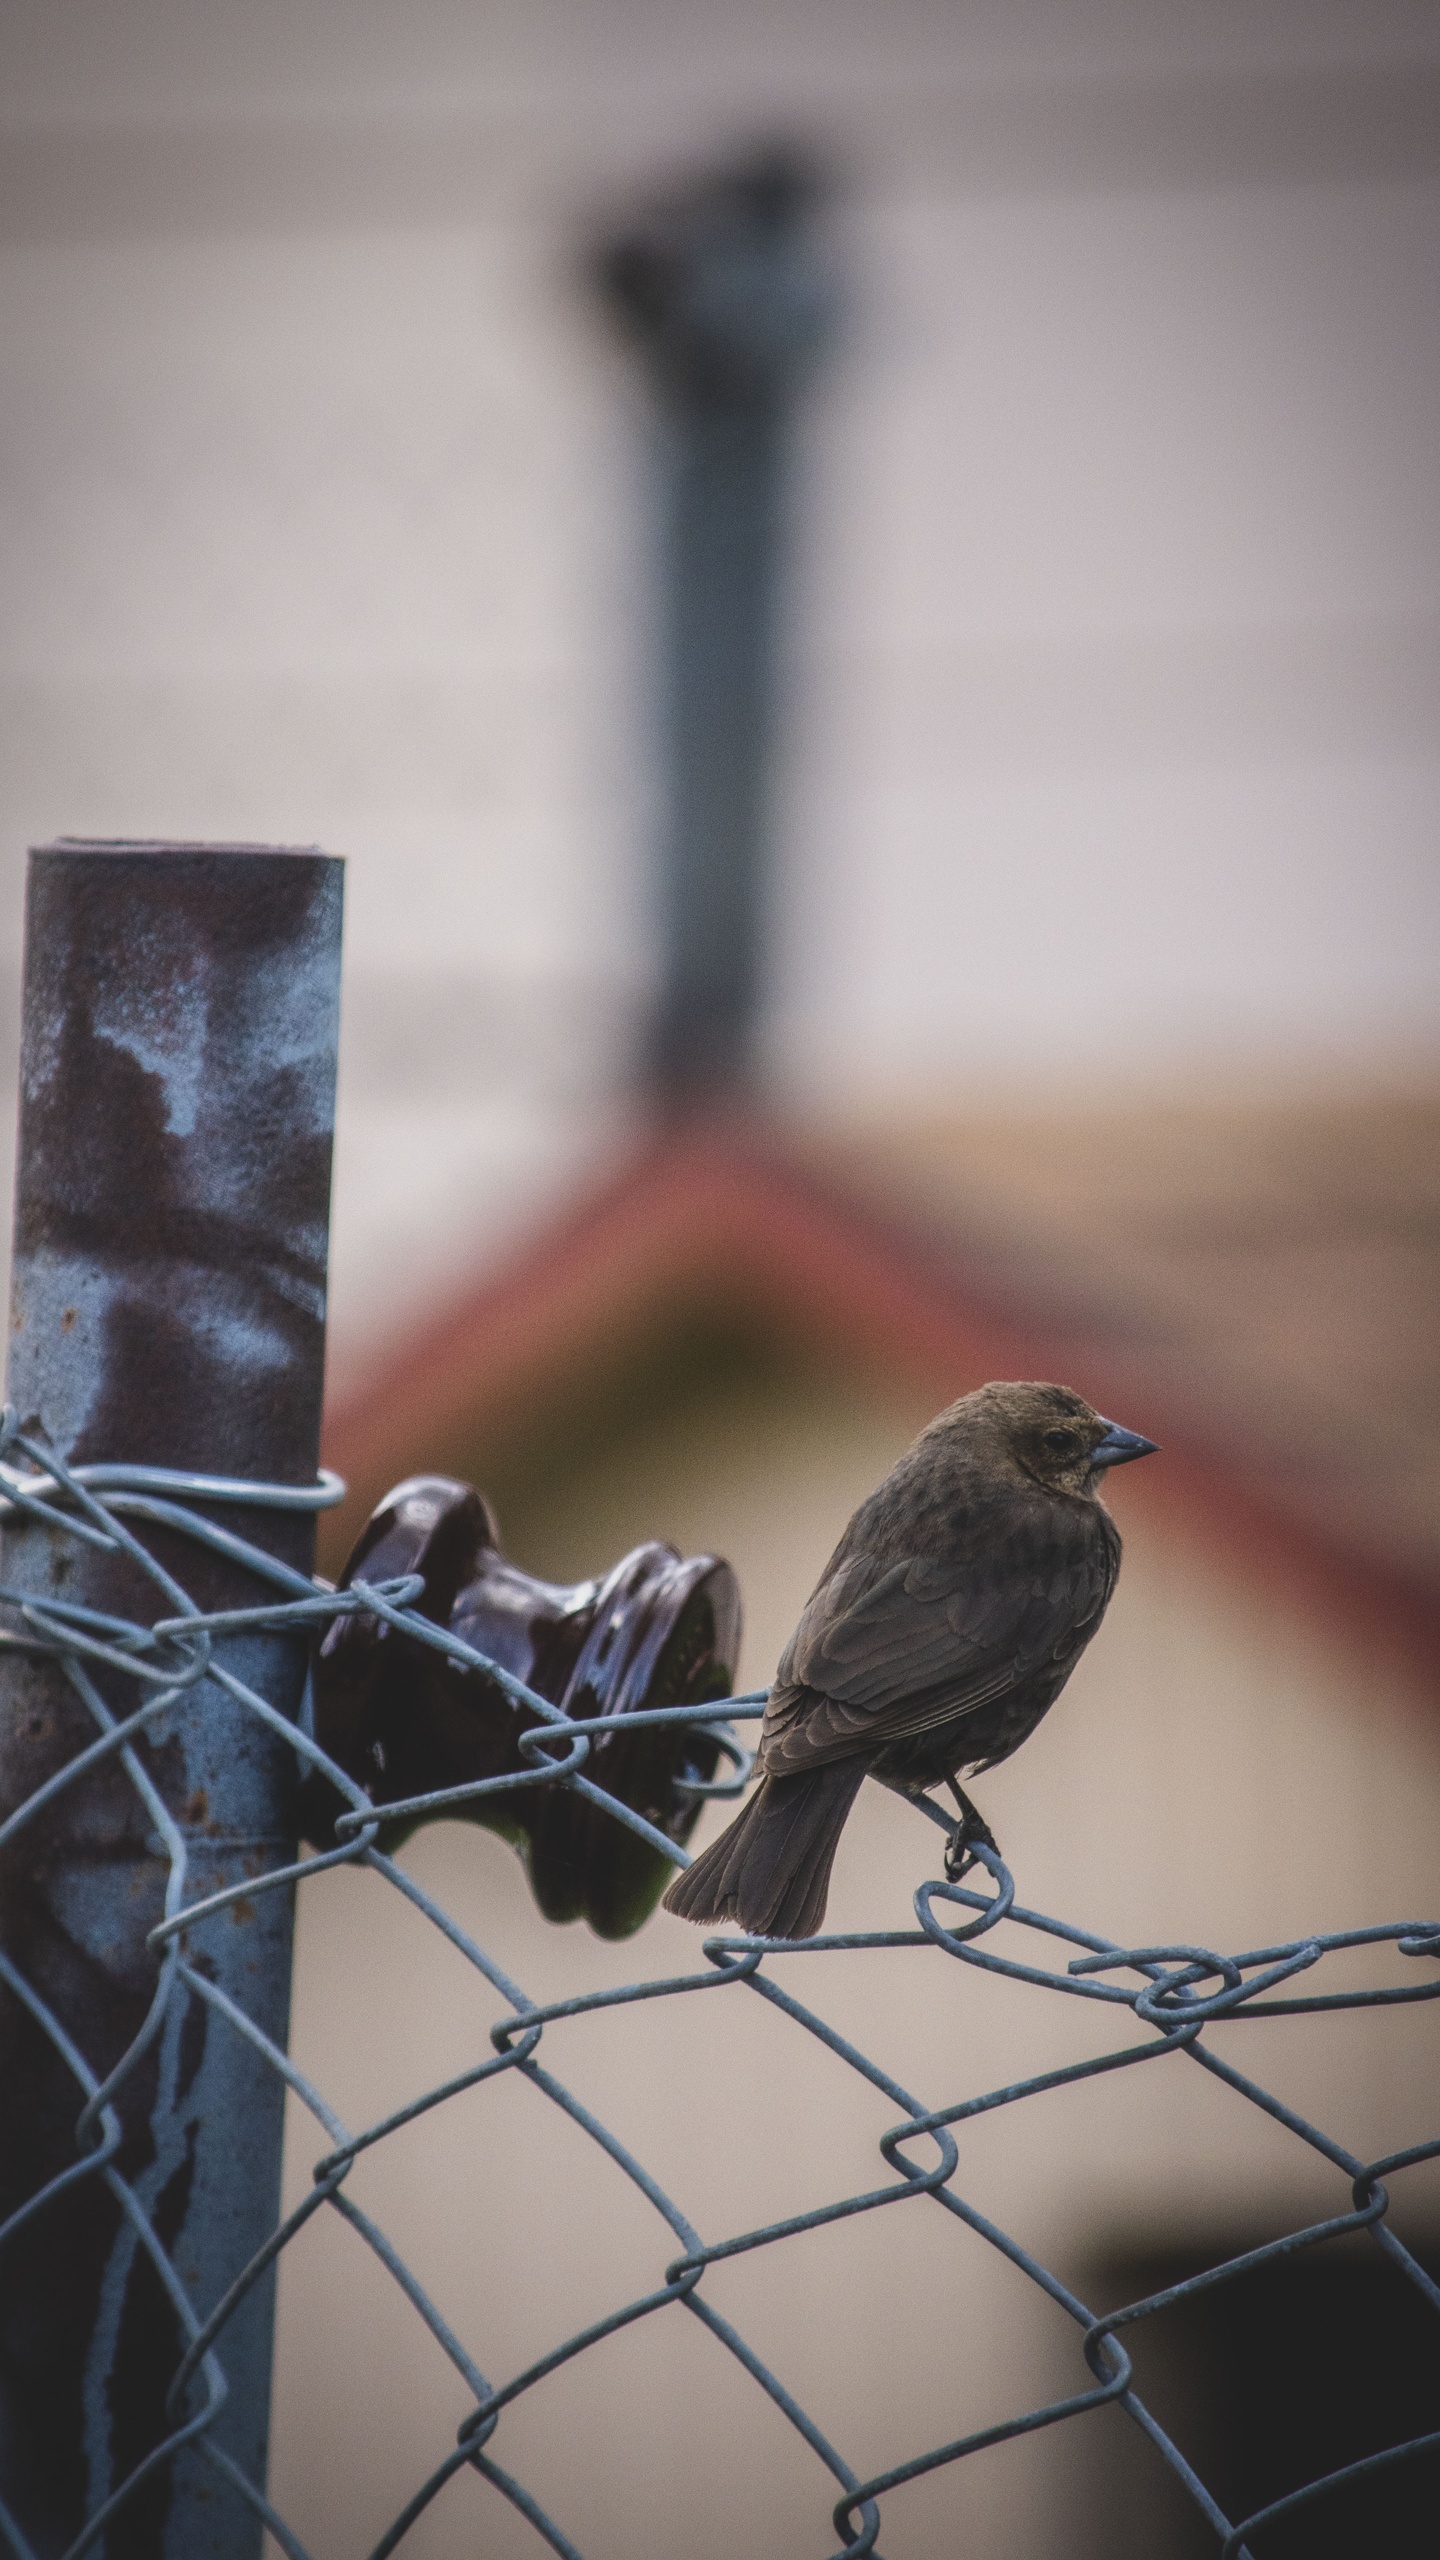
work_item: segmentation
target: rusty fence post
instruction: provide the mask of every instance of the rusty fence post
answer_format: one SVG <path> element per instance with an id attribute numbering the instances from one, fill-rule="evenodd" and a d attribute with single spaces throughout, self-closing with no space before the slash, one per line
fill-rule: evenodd
<path id="1" fill-rule="evenodd" d="M 122 1461 L 302 1487 L 315 1481 L 321 1406 L 343 865 L 312 849 L 63 841 L 33 853 L 29 873 L 9 1395 L 24 1428 L 69 1464 Z M 34 2560 L 58 2556 L 175 2424 L 164 2406 L 182 2351 L 176 2313 L 153 2263 L 102 2177 L 79 2177 L 19 2230 L 0 2265 L 0 2501 Z M 273 2070 L 215 2006 L 180 1991 L 117 2097 L 124 2173 L 202 2319 L 266 2237 L 278 2209 L 284 2093 Z M 151 2008 L 159 1964 L 146 1936 L 160 1918 L 168 1864 L 142 1799 L 112 1756 L 20 1833 L 0 1872 L 4 1948 L 100 2078 L 125 2054 Z M 167 1712 L 140 1755 L 186 1850 L 186 1903 L 284 1862 L 293 1842 L 296 1754 L 210 1678 Z M 152 2470 L 87 2549 L 114 2560 L 256 2560 L 261 2522 L 195 2440 Z M 0 1987 L 0 2102 L 9 2126 L 0 2163 L 0 2218 L 76 2160 L 77 2081 L 19 1999 Z M 238 1901 L 187 1935 L 187 1959 L 283 2045 L 289 2012 L 291 1892 Z M 0 1664 L 0 1818 L 96 1734 L 55 1660 L 9 1653 Z M 126 1556 L 21 1522 L 6 1525 L 0 1580 L 19 1591 L 149 1622 L 166 1610 Z M 218 2343 L 228 2394 L 209 2432 L 230 2462 L 264 2486 L 274 2278 L 250 2293 Z M 253 1605 L 264 1595 L 252 1573 L 174 1532 L 147 1528 L 146 1543 L 204 1610 Z M 216 1658 L 291 1718 L 299 1709 L 306 1656 L 296 1636 L 252 1631 L 217 1641 Z M 205 1514 L 302 1572 L 312 1563 L 312 1513 L 210 1503 Z"/>

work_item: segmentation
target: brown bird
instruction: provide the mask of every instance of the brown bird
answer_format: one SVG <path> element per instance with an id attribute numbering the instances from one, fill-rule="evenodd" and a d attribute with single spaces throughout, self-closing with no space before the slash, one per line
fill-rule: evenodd
<path id="1" fill-rule="evenodd" d="M 838 1836 L 866 1773 L 911 1798 L 944 1783 L 959 1807 L 945 1868 L 957 1876 L 974 1842 L 995 1843 L 958 1783 L 959 1775 L 996 1766 L 1027 1738 L 1057 1696 L 1101 1619 L 1118 1575 L 1122 1541 L 1098 1494 L 1104 1470 L 1152 1452 L 1157 1444 L 1108 1421 L 1069 1388 L 1036 1382 L 992 1382 L 963 1397 L 932 1421 L 850 1521 L 782 1655 L 764 1715 L 755 1764 L 763 1782 L 730 1827 L 670 1884 L 664 1907 L 699 1922 L 730 1919 L 757 1936 L 810 1937 L 821 1927 Z"/>

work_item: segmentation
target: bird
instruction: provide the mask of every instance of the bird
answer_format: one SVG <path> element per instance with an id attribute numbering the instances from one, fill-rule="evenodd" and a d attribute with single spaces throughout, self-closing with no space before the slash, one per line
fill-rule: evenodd
<path id="1" fill-rule="evenodd" d="M 1071 1388 L 1040 1381 L 991 1381 L 956 1400 L 925 1428 L 847 1525 L 781 1656 L 764 1712 L 755 1765 L 762 1782 L 730 1826 L 670 1883 L 663 1906 L 698 1923 L 731 1920 L 752 1936 L 803 1940 L 821 1929 L 839 1835 L 866 1774 L 912 1799 L 945 1785 L 958 1808 L 945 1863 L 952 1881 L 994 1837 L 958 1781 L 1006 1760 L 1041 1722 L 1100 1624 L 1120 1571 L 1121 1535 L 1098 1494 L 1108 1468 L 1154 1453 L 1157 1443 L 1107 1420 Z"/>

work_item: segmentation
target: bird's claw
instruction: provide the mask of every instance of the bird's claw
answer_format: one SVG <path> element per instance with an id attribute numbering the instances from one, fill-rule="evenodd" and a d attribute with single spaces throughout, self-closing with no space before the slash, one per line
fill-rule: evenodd
<path id="1" fill-rule="evenodd" d="M 949 1883 L 959 1882 L 972 1866 L 978 1863 L 975 1855 L 976 1845 L 986 1847 L 998 1856 L 998 1846 L 988 1825 L 976 1809 L 967 1803 L 964 1813 L 957 1822 L 947 1845 L 944 1863 L 945 1876 Z"/>

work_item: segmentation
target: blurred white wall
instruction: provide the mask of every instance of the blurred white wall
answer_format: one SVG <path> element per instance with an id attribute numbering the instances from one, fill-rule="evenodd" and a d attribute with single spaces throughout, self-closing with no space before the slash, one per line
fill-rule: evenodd
<path id="1" fill-rule="evenodd" d="M 830 154 L 849 321 L 808 413 L 799 481 L 766 1047 L 775 1089 L 799 1104 L 1110 1077 L 1385 1072 L 1434 1051 L 1440 642 L 1440 28 L 1427 6 L 1076 0 L 864 8 L 855 0 L 355 5 L 11 0 L 0 22 L 1 561 L 0 970 L 14 997 L 23 844 L 62 830 L 317 839 L 351 857 L 348 1017 L 337 1197 L 334 1324 L 340 1364 L 447 1282 L 625 1127 L 629 1034 L 650 972 L 646 490 L 640 391 L 585 303 L 577 245 L 639 187 L 764 132 L 790 132 Z"/>

